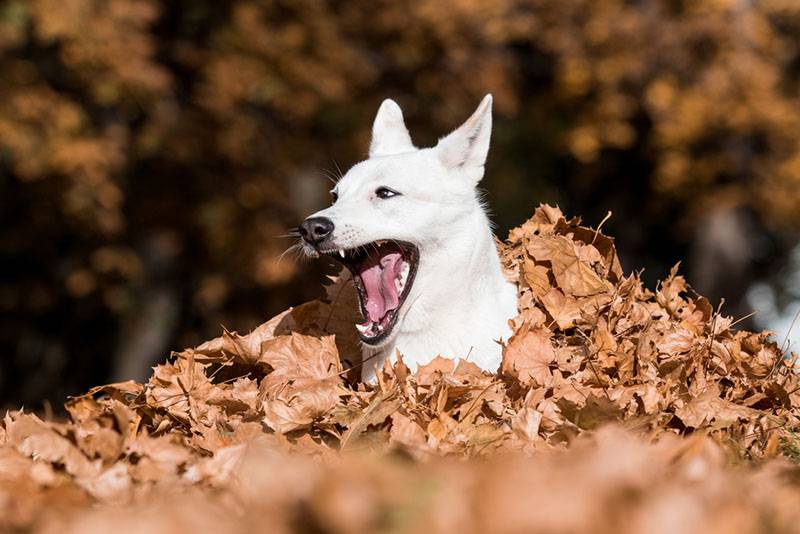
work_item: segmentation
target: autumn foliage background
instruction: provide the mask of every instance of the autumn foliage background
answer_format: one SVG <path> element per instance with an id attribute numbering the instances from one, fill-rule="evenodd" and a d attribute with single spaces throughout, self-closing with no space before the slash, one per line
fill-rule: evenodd
<path id="1" fill-rule="evenodd" d="M 0 340 L 0 401 L 39 407 L 109 379 L 147 377 L 149 366 L 175 348 L 194 345 L 217 334 L 221 325 L 244 332 L 274 313 L 318 294 L 321 267 L 278 258 L 290 243 L 277 237 L 327 201 L 328 178 L 364 157 L 372 116 L 383 97 L 399 100 L 418 144 L 429 144 L 464 120 L 485 92 L 495 93 L 496 125 L 485 185 L 500 235 L 524 220 L 541 200 L 596 223 L 613 210 L 604 230 L 617 237 L 624 268 L 641 270 L 651 285 L 681 259 L 690 284 L 738 317 L 752 311 L 743 296 L 754 283 L 768 278 L 778 288 L 788 278 L 778 276 L 798 239 L 800 194 L 800 7 L 790 0 L 732 1 L 511 0 L 434 2 L 422 0 L 402 2 L 67 0 L 3 0 L 0 4 Z M 785 286 L 777 293 L 779 303 L 794 298 Z"/>
<path id="2" fill-rule="evenodd" d="M 147 525 L 168 532 L 197 526 L 228 532 L 263 527 L 262 516 L 286 532 L 461 531 L 797 531 L 800 376 L 790 370 L 792 328 L 772 339 L 760 329 L 786 326 L 800 305 L 800 8 L 795 0 L 433 0 L 324 2 L 316 0 L 0 0 L 0 405 L 39 412 L 9 412 L 0 426 L 0 504 L 5 528 L 80 532 Z M 487 91 L 494 94 L 495 126 L 484 186 L 502 240 L 504 266 L 520 286 L 521 314 L 498 377 L 439 360 L 414 377 L 402 366 L 383 372 L 378 388 L 353 386 L 339 365 L 349 339 L 331 327 L 329 302 L 313 302 L 261 325 L 284 309 L 329 293 L 320 284 L 332 266 L 284 257 L 287 230 L 328 201 L 329 180 L 365 156 L 372 119 L 382 98 L 398 100 L 417 145 L 429 145 L 464 120 Z"/>

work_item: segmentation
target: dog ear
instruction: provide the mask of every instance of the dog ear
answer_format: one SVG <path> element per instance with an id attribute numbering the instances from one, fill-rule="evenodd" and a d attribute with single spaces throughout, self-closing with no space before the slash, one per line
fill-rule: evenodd
<path id="1" fill-rule="evenodd" d="M 390 99 L 386 99 L 382 103 L 373 122 L 372 138 L 369 151 L 369 157 L 392 155 L 415 150 L 404 121 L 401 109 L 397 103 Z"/>
<path id="2" fill-rule="evenodd" d="M 464 168 L 479 169 L 478 180 L 482 177 L 482 169 L 486 160 L 490 142 L 492 123 L 492 94 L 487 94 L 483 99 L 474 113 L 457 129 L 439 141 L 436 148 L 439 157 L 444 166 L 449 169 Z"/>

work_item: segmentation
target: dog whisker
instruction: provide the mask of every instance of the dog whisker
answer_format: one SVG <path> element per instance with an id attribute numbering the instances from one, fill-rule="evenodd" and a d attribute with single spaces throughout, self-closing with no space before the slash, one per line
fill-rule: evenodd
<path id="1" fill-rule="evenodd" d="M 337 170 L 321 169 L 330 182 L 331 182 L 335 185 L 340 181 L 343 176 L 342 172 L 338 165 L 334 159 L 334 164 Z"/>
<path id="2" fill-rule="evenodd" d="M 293 252 L 295 253 L 299 252 L 302 247 L 302 243 L 296 243 L 294 244 L 289 247 L 280 255 L 278 259 L 278 263 L 279 263 L 283 260 L 287 253 Z"/>
<path id="3" fill-rule="evenodd" d="M 286 234 L 272 236 L 275 238 L 300 238 L 302 234 L 301 235 L 300 228 L 298 227 L 293 227 L 288 229 Z"/>
<path id="4" fill-rule="evenodd" d="M 343 176 L 343 173 L 341 169 L 335 159 L 334 160 L 334 166 L 335 164 L 338 175 L 337 173 L 337 178 L 336 182 L 338 183 L 339 179 L 340 181 Z"/>
<path id="5" fill-rule="evenodd" d="M 327 179 L 333 184 L 335 185 L 339 182 L 335 174 L 330 171 L 323 169 L 322 170 L 322 171 Z"/>

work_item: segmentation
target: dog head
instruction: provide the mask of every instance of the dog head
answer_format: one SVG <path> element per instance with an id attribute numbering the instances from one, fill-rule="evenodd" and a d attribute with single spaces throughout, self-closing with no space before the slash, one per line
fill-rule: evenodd
<path id="1" fill-rule="evenodd" d="M 364 323 L 357 325 L 362 342 L 377 347 L 390 340 L 404 303 L 412 293 L 415 279 L 426 256 L 446 247 L 447 243 L 470 226 L 461 223 L 470 218 L 485 217 L 476 186 L 483 176 L 491 135 L 491 95 L 487 95 L 470 118 L 452 133 L 441 139 L 435 147 L 418 149 L 413 145 L 398 105 L 393 100 L 384 100 L 374 121 L 368 159 L 353 166 L 332 189 L 333 205 L 306 218 L 300 228 L 304 251 L 310 255 L 327 254 L 337 259 L 350 269 L 359 294 Z"/>

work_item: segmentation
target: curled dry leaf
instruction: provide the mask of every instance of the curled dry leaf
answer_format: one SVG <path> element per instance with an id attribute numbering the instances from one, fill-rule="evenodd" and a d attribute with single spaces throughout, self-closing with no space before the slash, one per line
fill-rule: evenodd
<path id="1" fill-rule="evenodd" d="M 612 287 L 611 283 L 603 278 L 591 267 L 591 263 L 596 263 L 601 261 L 600 255 L 592 245 L 581 245 L 564 236 L 556 235 L 547 236 L 537 235 L 529 238 L 527 248 L 529 255 L 537 262 L 549 262 L 552 273 L 558 285 L 564 293 L 576 297 L 583 297 L 590 296 L 611 291 Z M 594 258 L 594 262 L 586 261 Z"/>
<path id="2" fill-rule="evenodd" d="M 528 332 L 518 332 L 509 340 L 508 345 L 505 349 L 501 370 L 503 374 L 512 377 L 525 385 L 541 387 L 551 387 L 554 382 L 551 366 L 555 363 L 556 353 L 551 341 L 551 331 L 539 328 Z"/>
<path id="3" fill-rule="evenodd" d="M 268 364 L 274 370 L 261 381 L 261 389 L 265 424 L 277 432 L 284 433 L 309 426 L 314 420 L 332 412 L 338 404 L 342 390 L 341 367 L 333 336 L 315 338 L 294 333 L 288 336 L 281 336 L 264 342 L 262 346 L 262 361 Z"/>

